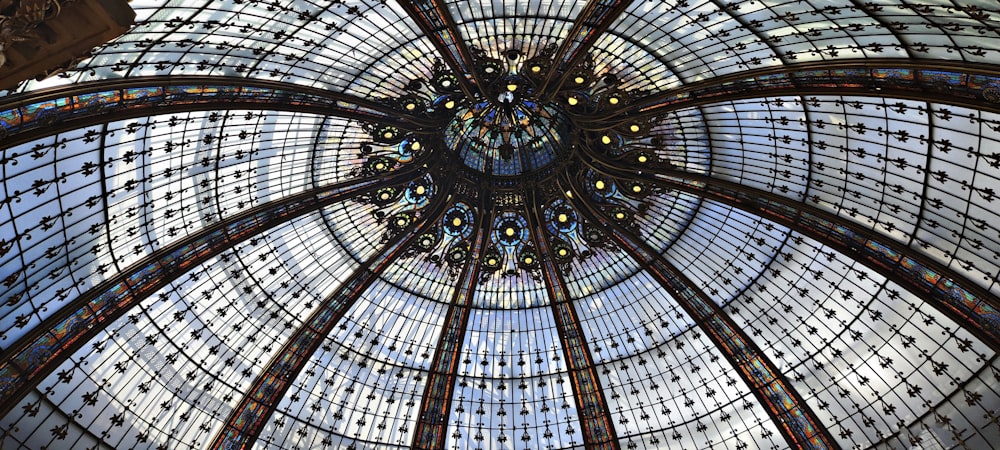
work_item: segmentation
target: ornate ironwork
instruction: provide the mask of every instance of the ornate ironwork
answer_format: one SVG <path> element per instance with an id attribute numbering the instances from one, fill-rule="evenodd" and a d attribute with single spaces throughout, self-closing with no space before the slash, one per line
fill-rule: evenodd
<path id="1" fill-rule="evenodd" d="M 559 260 L 566 260 L 568 256 L 560 254 L 564 247 L 557 243 L 552 250 L 548 235 L 549 222 L 544 220 L 537 208 L 525 211 L 533 242 L 539 254 L 534 257 L 541 269 L 561 344 L 572 383 L 573 392 L 583 430 L 584 444 L 587 449 L 620 449 L 617 433 L 612 423 L 610 413 L 587 340 L 561 271 L 556 265 Z M 537 204 L 538 200 L 533 198 L 536 192 L 529 192 L 530 204 Z M 522 261 L 530 265 L 532 261 Z"/>
<path id="2" fill-rule="evenodd" d="M 540 90 L 548 93 L 550 100 L 570 78 L 575 78 L 572 89 L 577 89 L 597 81 L 593 74 L 593 62 L 590 55 L 591 48 L 603 34 L 633 2 L 629 0 L 589 0 L 577 17 L 565 40 L 561 44 L 551 57 L 549 62 L 542 67 L 546 74 Z"/>
<path id="3" fill-rule="evenodd" d="M 240 78 L 185 76 L 178 76 L 167 79 L 138 77 L 127 80 L 107 80 L 5 97 L 0 103 L 0 145 L 10 147 L 35 138 L 63 130 L 71 130 L 106 121 L 109 115 L 123 119 L 182 111 L 215 110 L 238 107 L 302 112 L 336 116 L 408 130 L 435 123 L 433 121 L 413 114 L 402 105 L 394 105 L 308 87 Z"/>
<path id="4" fill-rule="evenodd" d="M 778 68 L 759 69 L 725 77 L 721 77 L 634 99 L 630 108 L 622 108 L 591 118 L 594 122 L 619 126 L 670 112 L 679 109 L 734 100 L 786 95 L 805 96 L 844 95 L 859 95 L 918 100 L 931 100 L 946 104 L 966 106 L 995 112 L 1000 111 L 1000 77 L 995 69 L 980 65 L 949 63 L 939 63 L 928 65 L 890 60 L 866 60 L 858 62 L 820 65 L 815 63 L 786 64 Z"/>
<path id="5" fill-rule="evenodd" d="M 448 7 L 446 3 L 434 0 L 408 1 L 403 0 L 398 3 L 407 11 L 410 17 L 431 40 L 440 56 L 451 70 L 449 75 L 443 75 L 441 87 L 451 90 L 461 90 L 465 97 L 470 99 L 484 94 L 484 84 L 480 77 L 487 74 L 480 70 L 481 61 L 474 60 L 471 52 L 457 29 L 455 22 L 448 11 Z M 474 86 L 466 76 L 471 76 L 476 82 Z M 445 73 L 439 69 L 438 73 Z"/>
<path id="6" fill-rule="evenodd" d="M 79 444 L 197 446 L 219 431 L 216 444 L 320 447 L 485 445 L 573 447 L 710 446 L 794 446 L 986 446 L 995 433 L 997 394 L 990 384 L 1000 340 L 997 214 L 999 84 L 991 9 L 958 1 L 889 7 L 852 0 L 779 4 L 716 1 L 661 3 L 594 0 L 589 2 L 508 3 L 506 8 L 437 1 L 308 5 L 248 2 L 202 4 L 197 10 L 142 6 L 145 19 L 129 38 L 97 48 L 94 58 L 48 82 L 78 84 L 8 96 L 0 102 L 0 161 L 5 177 L 0 243 L 3 342 L 0 389 L 6 414 L 0 447 L 57 447 L 79 433 Z M 369 283 L 373 298 L 371 318 L 343 315 Z M 568 192 L 555 181 L 578 173 L 584 189 Z M 424 221 L 420 213 L 441 198 L 440 220 Z M 89 342 L 87 358 L 69 357 Z M 580 213 L 599 204 L 602 216 Z M 315 211 L 309 224 L 292 220 Z M 322 284 L 346 276 L 342 287 Z"/>
<path id="7" fill-rule="evenodd" d="M 296 377 L 342 317 L 392 262 L 404 254 L 405 249 L 416 241 L 420 235 L 429 231 L 440 218 L 447 204 L 448 193 L 438 193 L 429 205 L 423 205 L 413 208 L 412 213 L 423 210 L 419 217 L 415 217 L 400 226 L 397 232 L 385 240 L 385 247 L 371 259 L 365 262 L 310 314 L 301 327 L 297 329 L 262 371 L 230 415 L 224 427 L 211 445 L 211 449 L 243 449 L 256 440 L 264 424 L 271 415 Z"/>
<path id="8" fill-rule="evenodd" d="M 493 215 L 489 212 L 493 207 L 492 202 L 487 196 L 478 207 L 478 220 L 469 221 L 469 225 L 473 230 L 469 248 L 468 262 L 463 265 L 454 294 L 449 305 L 444 325 L 435 348 L 435 352 L 421 404 L 412 447 L 420 449 L 435 449 L 444 448 L 449 416 L 451 409 L 461 347 L 468 325 L 472 300 L 486 255 L 486 249 L 492 229 L 490 222 L 482 222 L 482 218 Z M 446 215 L 442 227 L 449 227 L 454 218 Z"/>
<path id="9" fill-rule="evenodd" d="M 666 188 L 688 192 L 757 214 L 796 230 L 846 254 L 854 255 L 869 268 L 884 274 L 921 297 L 929 300 L 943 314 L 951 318 L 996 350 L 1000 350 L 1000 300 L 960 274 L 909 250 L 892 239 L 838 219 L 827 212 L 806 204 L 796 203 L 772 193 L 703 175 L 668 169 L 653 177 L 629 174 L 629 178 L 642 180 Z M 612 169 L 621 176 L 620 168 Z"/>
<path id="10" fill-rule="evenodd" d="M 677 268 L 665 260 L 650 247 L 641 241 L 630 228 L 634 228 L 633 220 L 613 204 L 598 203 L 594 206 L 584 203 L 574 202 L 581 213 L 590 215 L 595 223 L 599 223 L 619 246 L 640 263 L 673 297 L 691 317 L 709 336 L 751 388 L 755 396 L 764 404 L 783 434 L 790 447 L 801 449 L 838 449 L 839 447 L 801 396 L 791 387 L 778 368 L 714 301 L 698 288 Z M 593 197 L 594 189 L 584 189 L 567 178 L 567 185 L 579 199 Z"/>
<path id="11" fill-rule="evenodd" d="M 121 316 L 143 299 L 213 256 L 272 227 L 320 208 L 364 194 L 388 182 L 401 181 L 423 171 L 418 165 L 390 175 L 362 178 L 305 192 L 263 205 L 226 219 L 167 247 L 124 270 L 118 275 L 85 293 L 50 316 L 32 332 L 4 349 L 1 357 L 0 374 L 0 415 L 5 414 L 40 381 L 101 330 L 103 326 Z"/>

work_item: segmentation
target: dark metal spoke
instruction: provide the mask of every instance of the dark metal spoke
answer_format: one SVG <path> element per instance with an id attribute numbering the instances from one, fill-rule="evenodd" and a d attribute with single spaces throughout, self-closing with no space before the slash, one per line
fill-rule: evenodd
<path id="1" fill-rule="evenodd" d="M 329 296 L 323 301 L 273 356 L 227 419 L 226 423 L 209 448 L 216 449 L 245 448 L 252 446 L 267 420 L 277 408 L 284 395 L 308 361 L 337 324 L 363 294 L 381 275 L 388 266 L 401 256 L 418 235 L 428 230 L 439 220 L 447 205 L 450 194 L 441 193 L 433 200 L 422 217 L 389 239 L 379 253 L 363 263 Z"/>
<path id="2" fill-rule="evenodd" d="M 601 166 L 597 168 L 610 176 L 649 182 L 664 188 L 692 194 L 728 205 L 763 217 L 788 227 L 844 254 L 852 256 L 861 263 L 907 289 L 972 333 L 996 351 L 1000 350 L 1000 300 L 966 277 L 922 254 L 875 231 L 859 226 L 813 206 L 762 190 L 705 175 L 662 167 L 649 167 L 643 174 L 600 160 Z M 655 175 L 648 174 L 651 168 Z"/>
<path id="3" fill-rule="evenodd" d="M 475 61 L 468 47 L 462 38 L 445 2 L 434 0 L 424 0 L 414 1 L 400 0 L 398 2 L 426 36 L 429 38 L 444 62 L 453 72 L 456 76 L 463 92 L 468 98 L 475 98 L 477 93 L 483 94 L 483 86 L 476 69 Z M 468 78 L 468 74 L 472 76 L 475 81 L 475 87 Z"/>
<path id="4" fill-rule="evenodd" d="M 480 257 L 490 242 L 489 236 L 493 219 L 492 196 L 483 194 L 480 207 L 480 219 L 476 226 L 475 236 L 471 244 L 468 259 L 462 269 L 456 289 L 448 308 L 444 325 L 438 340 L 417 419 L 412 447 L 418 449 L 444 449 L 448 420 L 451 410 L 460 350 L 468 327 L 471 304 L 480 276 Z"/>
<path id="5" fill-rule="evenodd" d="M 565 448 L 597 450 L 673 447 L 830 449 L 922 446 L 990 447 L 1000 434 L 1000 228 L 1000 33 L 993 1 L 873 2 L 868 0 L 643 2 L 636 0 L 471 3 L 457 0 L 286 2 L 239 1 L 167 6 L 132 3 L 139 21 L 126 34 L 85 51 L 75 37 L 93 24 L 57 28 L 83 13 L 56 1 L 0 0 L 13 34 L 0 41 L 1 70 L 33 58 L 38 43 L 67 46 L 60 64 L 0 96 L 0 322 L 0 447 L 301 448 Z"/>
<path id="6" fill-rule="evenodd" d="M 585 202 L 574 202 L 576 209 L 591 221 L 603 227 L 609 236 L 634 259 L 643 266 L 676 301 L 713 342 L 733 366 L 753 392 L 792 448 L 807 449 L 839 449 L 838 445 L 795 389 L 791 386 L 777 367 L 714 301 L 702 291 L 686 276 L 633 233 L 607 217 L 601 212 Z M 573 198 L 587 198 L 577 185 L 567 181 L 567 187 L 573 191 Z"/>
<path id="7" fill-rule="evenodd" d="M 886 59 L 869 59 L 856 61 L 788 64 L 783 66 L 747 71 L 718 77 L 635 99 L 627 107 L 613 111 L 604 111 L 600 116 L 580 117 L 581 122 L 612 127 L 630 120 L 641 120 L 685 108 L 736 100 L 788 95 L 803 97 L 825 95 L 855 95 L 916 100 L 970 107 L 986 111 L 1000 112 L 1000 105 L 983 98 L 983 87 L 1000 81 L 1000 68 L 981 64 L 937 61 L 917 62 Z M 958 82 L 941 84 L 943 75 Z"/>
<path id="8" fill-rule="evenodd" d="M 408 168 L 388 175 L 361 178 L 314 189 L 261 205 L 230 217 L 159 250 L 122 271 L 116 276 L 91 289 L 46 318 L 30 332 L 4 350 L 0 358 L 0 415 L 5 414 L 39 382 L 58 367 L 78 349 L 141 301 L 204 262 L 244 241 L 291 220 L 329 205 L 348 200 L 386 183 L 397 183 L 414 178 L 424 171 L 420 164 L 410 164 Z"/>
<path id="9" fill-rule="evenodd" d="M 583 435 L 585 449 L 620 449 L 617 434 L 611 420 L 611 414 L 594 363 L 592 355 L 577 314 L 575 305 L 570 297 L 566 283 L 551 254 L 539 208 L 536 192 L 529 191 L 525 214 L 539 255 L 543 255 L 539 263 L 561 346 L 566 361 Z"/>
<path id="10" fill-rule="evenodd" d="M 3 98 L 0 102 L 0 117 L 5 117 L 5 122 L 0 123 L 0 147 L 8 147 L 65 131 L 111 121 L 190 111 L 215 111 L 239 108 L 309 113 L 382 124 L 413 131 L 436 125 L 434 120 L 416 115 L 407 114 L 386 104 L 352 95 L 285 83 L 230 77 L 173 76 L 169 77 L 144 77 L 121 80 L 106 80 L 44 90 Z"/>
<path id="11" fill-rule="evenodd" d="M 554 55 L 552 62 L 540 90 L 549 100 L 573 74 L 573 69 L 587 58 L 590 50 L 602 35 L 632 3 L 632 0 L 592 0 L 587 3 L 577 18 L 567 36 Z"/>

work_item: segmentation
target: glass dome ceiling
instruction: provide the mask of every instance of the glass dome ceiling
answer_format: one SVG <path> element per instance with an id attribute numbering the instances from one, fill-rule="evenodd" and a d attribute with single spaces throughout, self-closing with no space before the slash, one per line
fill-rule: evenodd
<path id="1" fill-rule="evenodd" d="M 564 448 L 996 448 L 1000 433 L 1000 217 L 996 205 L 1000 172 L 1000 5 L 982 0 L 611 1 L 379 2 L 133 1 L 139 24 L 71 71 L 0 96 L 0 146 L 4 185 L 0 213 L 0 448 L 79 448 L 478 448 L 483 449 Z"/>

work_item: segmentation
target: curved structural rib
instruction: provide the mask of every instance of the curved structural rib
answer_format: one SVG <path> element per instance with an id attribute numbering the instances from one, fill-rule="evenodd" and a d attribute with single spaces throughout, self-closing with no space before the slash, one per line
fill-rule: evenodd
<path id="1" fill-rule="evenodd" d="M 611 420 L 611 414 L 595 369 L 595 365 L 575 308 L 561 273 L 553 258 L 545 257 L 539 261 L 554 320 L 567 365 L 586 449 L 605 449 L 616 450 L 620 448 L 616 432 Z M 550 255 L 543 222 L 539 216 L 539 211 L 535 211 L 529 206 L 525 212 L 536 247 L 540 255 Z M 533 191 L 528 193 L 529 199 L 526 205 L 538 205 Z"/>
<path id="2" fill-rule="evenodd" d="M 6 349 L 0 358 L 0 416 L 7 414 L 30 390 L 89 340 L 141 301 L 202 263 L 237 244 L 285 222 L 329 205 L 352 198 L 382 184 L 408 180 L 421 170 L 417 163 L 387 176 L 362 178 L 308 191 L 252 208 L 193 234 L 148 256 L 110 279 L 88 291 L 45 319 L 32 331 Z"/>
<path id="3" fill-rule="evenodd" d="M 851 62 L 787 64 L 779 67 L 747 71 L 703 81 L 634 99 L 627 105 L 616 111 L 602 111 L 602 115 L 581 119 L 588 122 L 612 126 L 628 121 L 658 116 L 679 109 L 734 100 L 788 95 L 799 96 L 822 95 L 858 95 L 927 101 L 975 108 L 1000 113 L 1000 67 L 977 64 L 932 61 L 918 62 L 883 59 Z"/>
<path id="4" fill-rule="evenodd" d="M 635 235 L 584 202 L 574 202 L 576 209 L 595 223 L 603 227 L 611 238 L 646 270 L 678 303 L 692 319 L 706 334 L 734 367 L 768 412 L 790 447 L 798 449 L 839 449 L 838 445 L 795 389 L 789 384 L 775 365 L 732 320 L 720 307 L 679 270 L 667 261 Z M 575 198 L 587 198 L 575 183 L 567 182 Z"/>
<path id="5" fill-rule="evenodd" d="M 457 287 L 448 308 L 444 326 L 438 339 L 421 403 L 411 447 L 418 449 L 443 449 L 452 402 L 460 351 L 467 330 L 471 304 L 480 274 L 480 256 L 489 242 L 491 224 L 488 220 L 492 215 L 491 195 L 484 195 L 480 207 L 479 219 L 467 262 L 462 269 Z"/>
<path id="6" fill-rule="evenodd" d="M 367 99 L 304 86 L 234 77 L 174 76 L 170 77 L 145 77 L 122 80 L 106 80 L 38 91 L 4 98 L 0 103 L 0 148 L 4 148 L 53 134 L 109 121 L 176 112 L 226 110 L 238 108 L 267 109 L 328 115 L 394 126 L 401 129 L 413 130 L 434 124 L 428 119 L 402 113 L 389 106 Z"/>
<path id="7" fill-rule="evenodd" d="M 573 68 L 579 65 L 588 55 L 591 48 L 601 36 L 631 4 L 633 0 L 590 0 L 585 6 L 575 21 L 566 38 L 560 46 L 553 58 L 552 63 L 539 91 L 549 92 L 549 100 L 574 73 Z"/>
<path id="8" fill-rule="evenodd" d="M 259 435 L 265 422 L 277 408 L 284 395 L 308 361 L 344 315 L 356 302 L 371 284 L 379 278 L 387 267 L 400 256 L 418 235 L 427 231 L 439 219 L 447 204 L 448 194 L 442 193 L 432 200 L 432 204 L 427 206 L 424 214 L 390 239 L 379 252 L 360 266 L 329 296 L 322 302 L 274 355 L 244 395 L 209 448 L 214 449 L 241 449 L 251 447 Z"/>
<path id="9" fill-rule="evenodd" d="M 917 295 L 958 324 L 975 335 L 995 351 L 1000 351 L 1000 300 L 961 275 L 876 232 L 848 223 L 821 209 L 764 191 L 708 176 L 666 169 L 656 176 L 634 174 L 632 170 L 607 166 L 600 170 L 613 177 L 619 177 L 649 182 L 664 188 L 685 192 L 728 205 L 763 217 L 788 227 L 844 254 L 850 255 L 867 267 L 878 272 Z"/>
<path id="10" fill-rule="evenodd" d="M 397 1 L 421 30 L 432 42 L 439 55 L 456 76 L 459 86 L 468 99 L 474 98 L 476 92 L 482 93 L 483 85 L 476 70 L 475 62 L 471 53 L 459 33 L 455 22 L 448 10 L 448 6 L 444 1 L 434 0 L 420 0 L 416 1 L 401 0 Z M 465 74 L 471 74 L 476 82 L 476 86 L 472 85 Z"/>

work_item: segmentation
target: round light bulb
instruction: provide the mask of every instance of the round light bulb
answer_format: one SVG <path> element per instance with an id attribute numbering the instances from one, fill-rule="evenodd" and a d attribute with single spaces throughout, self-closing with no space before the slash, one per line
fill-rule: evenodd
<path id="1" fill-rule="evenodd" d="M 385 168 L 385 164 L 381 162 L 380 162 L 376 164 L 375 167 L 378 170 L 382 170 Z"/>
<path id="2" fill-rule="evenodd" d="M 565 222 L 568 220 L 568 216 L 565 214 L 559 214 L 557 218 L 558 221 L 561 222 Z"/>
<path id="3" fill-rule="evenodd" d="M 533 259 L 531 257 L 527 257 L 524 259 L 524 263 L 529 265 L 533 263 Z"/>
<path id="4" fill-rule="evenodd" d="M 533 66 L 531 66 L 530 71 L 534 73 L 538 73 L 542 70 L 541 66 L 535 65 Z"/>
<path id="5" fill-rule="evenodd" d="M 451 81 L 446 79 L 441 82 L 441 85 L 446 88 L 451 86 L 452 82 Z"/>
<path id="6" fill-rule="evenodd" d="M 567 101 L 570 106 L 574 106 L 578 104 L 579 100 L 575 97 L 569 97 L 567 100 Z"/>
<path id="7" fill-rule="evenodd" d="M 642 187 L 639 185 L 635 185 L 632 189 L 634 193 L 639 193 L 642 191 Z"/>
<path id="8" fill-rule="evenodd" d="M 401 218 L 397 220 L 397 225 L 401 227 L 405 226 L 407 222 L 405 219 Z"/>
<path id="9" fill-rule="evenodd" d="M 453 109 L 455 106 L 455 102 L 452 100 L 448 100 L 444 105 L 446 109 Z"/>
<path id="10" fill-rule="evenodd" d="M 413 103 L 407 103 L 405 106 L 406 110 L 411 111 L 415 109 L 416 107 L 417 106 Z"/>
<path id="11" fill-rule="evenodd" d="M 515 233 L 515 229 L 511 227 L 509 227 L 505 229 L 505 235 L 509 237 L 514 236 Z"/>
<path id="12" fill-rule="evenodd" d="M 578 84 L 583 84 L 585 81 L 586 80 L 582 77 L 579 76 L 574 79 L 574 81 Z"/>
<path id="13" fill-rule="evenodd" d="M 425 187 L 421 185 L 419 186 L 417 186 L 415 191 L 417 195 L 423 195 L 426 191 Z"/>
<path id="14" fill-rule="evenodd" d="M 383 135 L 385 139 L 391 139 L 394 135 L 395 134 L 390 131 L 386 131 Z"/>
<path id="15" fill-rule="evenodd" d="M 632 124 L 631 126 L 630 124 L 629 130 L 634 133 L 639 132 L 640 130 L 640 128 L 638 124 Z"/>
<path id="16" fill-rule="evenodd" d="M 569 252 L 565 249 L 559 249 L 558 252 L 559 256 L 566 256 L 568 253 Z"/>
<path id="17" fill-rule="evenodd" d="M 421 148 L 421 144 L 418 142 L 413 142 L 411 145 L 411 149 L 414 150 L 418 150 Z"/>
<path id="18" fill-rule="evenodd" d="M 453 226 L 457 227 L 462 225 L 462 221 L 461 219 L 456 217 L 457 218 L 454 218 L 452 222 Z"/>
<path id="19" fill-rule="evenodd" d="M 605 184 L 603 180 L 597 180 L 595 183 L 595 187 L 599 190 L 603 190 L 605 188 Z"/>
<path id="20" fill-rule="evenodd" d="M 620 220 L 625 218 L 625 214 L 620 212 L 615 214 L 615 217 Z"/>
<path id="21" fill-rule="evenodd" d="M 492 258 L 491 258 L 487 260 L 487 264 L 491 266 L 493 266 L 497 264 L 497 260 Z"/>
<path id="22" fill-rule="evenodd" d="M 518 88 L 518 85 L 516 84 L 510 83 L 512 84 L 508 84 L 506 87 L 508 91 L 513 92 Z"/>
<path id="23" fill-rule="evenodd" d="M 601 137 L 601 142 L 606 145 L 610 144 L 612 141 L 611 137 L 606 135 L 605 135 Z"/>
<path id="24" fill-rule="evenodd" d="M 648 159 L 645 155 L 641 155 L 637 158 L 640 163 L 644 163 L 648 161 Z"/>
<path id="25" fill-rule="evenodd" d="M 619 98 L 617 97 L 610 97 L 609 99 L 609 103 L 613 105 L 617 105 L 619 102 Z"/>
<path id="26" fill-rule="evenodd" d="M 390 194 L 388 192 L 384 192 L 380 195 L 380 199 L 384 201 L 384 200 L 388 200 L 390 198 Z"/>

